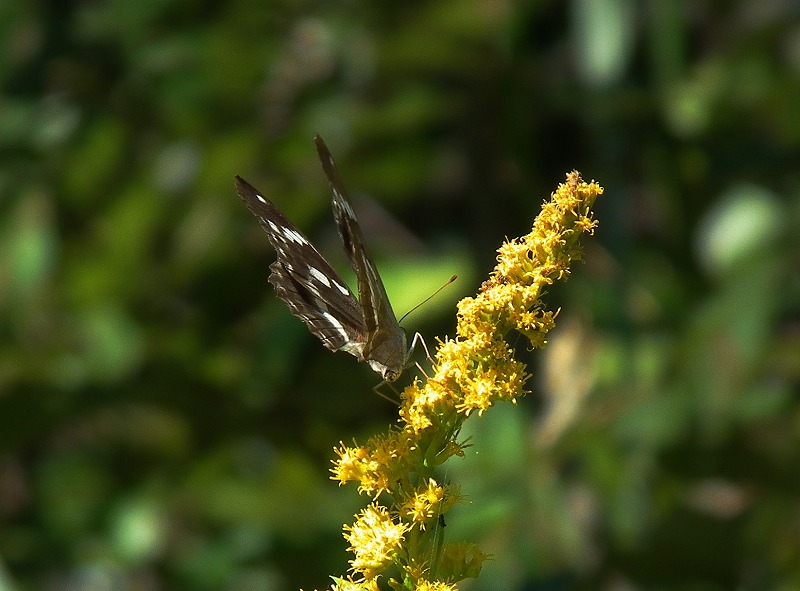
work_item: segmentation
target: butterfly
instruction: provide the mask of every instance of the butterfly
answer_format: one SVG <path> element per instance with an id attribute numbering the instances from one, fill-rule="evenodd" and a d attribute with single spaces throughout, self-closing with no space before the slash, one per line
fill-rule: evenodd
<path id="1" fill-rule="evenodd" d="M 333 213 L 344 248 L 357 279 L 359 298 L 355 296 L 342 279 L 304 234 L 268 199 L 241 177 L 236 176 L 236 186 L 238 194 L 250 211 L 256 216 L 277 253 L 277 260 L 270 265 L 269 281 L 275 287 L 278 297 L 285 302 L 292 314 L 302 320 L 329 350 L 346 352 L 365 362 L 387 382 L 395 381 L 407 365 L 408 356 L 406 334 L 398 323 L 377 268 L 366 252 L 362 232 L 330 152 L 320 136 L 315 134 L 314 140 L 322 166 L 331 187 Z"/>

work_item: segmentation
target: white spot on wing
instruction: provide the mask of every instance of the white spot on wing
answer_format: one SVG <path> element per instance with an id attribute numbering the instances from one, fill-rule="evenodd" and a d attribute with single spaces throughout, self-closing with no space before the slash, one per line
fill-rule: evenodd
<path id="1" fill-rule="evenodd" d="M 349 289 L 346 287 L 340 284 L 334 280 L 331 280 L 332 285 L 338 289 L 344 296 L 350 295 Z"/>
<path id="2" fill-rule="evenodd" d="M 345 213 L 349 217 L 354 220 L 356 219 L 355 214 L 348 201 L 337 191 L 336 192 L 338 198 L 338 202 L 341 208 Z"/>
<path id="3" fill-rule="evenodd" d="M 302 245 L 308 244 L 308 241 L 300 234 L 296 231 L 285 227 L 280 229 L 285 237 L 289 240 Z"/>
<path id="4" fill-rule="evenodd" d="M 328 277 L 323 273 L 317 269 L 313 267 L 309 267 L 309 274 L 318 281 L 328 287 L 330 287 L 331 283 Z"/>
<path id="5" fill-rule="evenodd" d="M 267 200 L 261 195 L 257 193 L 255 195 L 257 199 L 261 202 L 265 204 L 267 204 Z"/>
<path id="6" fill-rule="evenodd" d="M 333 315 L 326 311 L 322 315 L 329 323 L 345 340 L 348 336 L 343 326 Z"/>

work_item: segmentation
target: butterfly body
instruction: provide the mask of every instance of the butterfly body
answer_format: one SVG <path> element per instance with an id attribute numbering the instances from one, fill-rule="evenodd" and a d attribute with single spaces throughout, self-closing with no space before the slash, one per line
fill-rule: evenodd
<path id="1" fill-rule="evenodd" d="M 405 333 L 399 325 L 376 267 L 365 251 L 362 232 L 330 153 L 320 136 L 315 136 L 316 147 L 331 188 L 334 217 L 349 261 L 357 277 L 359 297 L 355 296 L 338 274 L 307 238 L 276 206 L 242 178 L 236 177 L 237 192 L 248 208 L 259 220 L 277 254 L 277 259 L 271 266 L 270 282 L 275 287 L 278 297 L 286 303 L 291 313 L 302 320 L 327 348 L 334 351 L 344 351 L 367 363 L 387 381 L 394 381 L 406 366 L 408 357 Z"/>

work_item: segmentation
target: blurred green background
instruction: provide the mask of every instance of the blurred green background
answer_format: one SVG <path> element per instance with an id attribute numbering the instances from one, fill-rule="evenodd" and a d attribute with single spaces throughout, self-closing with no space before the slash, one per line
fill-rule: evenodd
<path id="1" fill-rule="evenodd" d="M 386 429 L 396 409 L 370 391 L 377 376 L 349 355 L 329 353 L 277 299 L 266 278 L 273 254 L 262 231 L 234 194 L 235 173 L 253 182 L 307 232 L 340 270 L 347 267 L 333 224 L 328 189 L 311 140 L 316 131 L 327 140 L 349 189 L 399 315 L 457 273 L 461 279 L 405 322 L 433 342 L 454 330 L 454 301 L 475 291 L 490 269 L 500 240 L 526 232 L 541 203 L 573 167 L 607 188 L 595 210 L 601 225 L 569 282 L 552 290 L 547 301 L 562 310 L 548 349 L 530 354 L 517 342 L 533 373 L 531 396 L 468 421 L 474 447 L 442 473 L 471 499 L 448 515 L 447 540 L 473 540 L 494 557 L 478 580 L 464 590 L 697 590 L 800 588 L 800 134 L 800 11 L 794 2 L 441 0 L 384 3 L 281 1 L 4 1 L 0 12 L 0 590 L 278 590 L 322 588 L 348 567 L 341 527 L 367 500 L 327 479 L 333 445 Z"/>

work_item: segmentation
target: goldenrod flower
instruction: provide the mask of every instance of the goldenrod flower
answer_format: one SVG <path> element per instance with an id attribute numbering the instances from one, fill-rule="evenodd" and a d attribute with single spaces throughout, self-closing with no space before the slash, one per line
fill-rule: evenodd
<path id="1" fill-rule="evenodd" d="M 345 579 L 337 577 L 332 577 L 334 581 L 330 591 L 379 591 L 378 579 L 362 580 L 357 581 L 350 578 Z"/>
<path id="2" fill-rule="evenodd" d="M 440 485 L 431 477 L 426 488 L 414 491 L 404 503 L 400 511 L 401 516 L 413 523 L 418 524 L 421 530 L 425 530 L 427 522 L 435 519 L 444 512 L 444 502 L 447 497 L 448 507 L 451 506 L 458 495 L 451 493 L 446 496 L 446 487 Z"/>
<path id="3" fill-rule="evenodd" d="M 352 570 L 362 574 L 365 579 L 371 579 L 384 570 L 387 565 L 391 562 L 406 532 L 410 529 L 412 525 L 396 522 L 390 517 L 386 508 L 373 503 L 361 512 L 352 526 L 345 526 L 345 537 L 350 544 L 349 550 L 355 554 L 355 558 L 350 561 Z"/>
<path id="4" fill-rule="evenodd" d="M 415 591 L 454 591 L 458 588 L 454 584 L 438 581 L 428 582 L 430 581 L 421 581 L 419 585 L 417 585 Z"/>
<path id="5" fill-rule="evenodd" d="M 528 378 L 524 364 L 514 358 L 513 348 L 504 338 L 512 330 L 524 335 L 534 349 L 546 345 L 546 334 L 553 328 L 557 311 L 547 310 L 540 297 L 554 281 L 568 277 L 571 261 L 580 259 L 579 235 L 595 230 L 590 208 L 603 189 L 595 183 L 584 183 L 577 172 L 573 172 L 551 197 L 535 220 L 531 234 L 505 243 L 498 249 L 497 265 L 474 298 L 466 298 L 458 304 L 457 337 L 438 342 L 431 376 L 423 383 L 416 379 L 403 393 L 398 425 L 361 446 L 338 446 L 332 476 L 342 484 L 349 481 L 359 482 L 359 491 L 371 496 L 374 502 L 359 514 L 354 525 L 345 527 L 345 536 L 355 557 L 349 564 L 359 579 L 335 579 L 334 591 L 377 590 L 377 577 L 390 571 L 400 579 L 387 578 L 391 588 L 430 591 L 450 591 L 463 578 L 476 577 L 487 557 L 473 543 L 444 544 L 443 516 L 461 498 L 454 486 L 438 484 L 433 471 L 453 455 L 463 455 L 467 442 L 457 440 L 464 420 L 473 413 L 480 415 L 500 400 L 513 402 L 525 393 L 524 386 Z M 388 508 L 377 503 L 385 493 L 391 504 Z"/>

